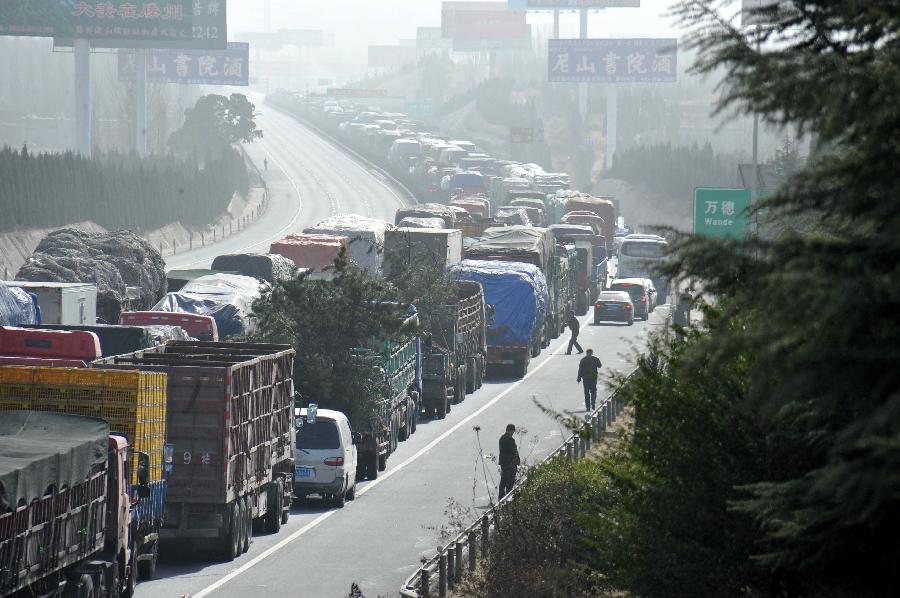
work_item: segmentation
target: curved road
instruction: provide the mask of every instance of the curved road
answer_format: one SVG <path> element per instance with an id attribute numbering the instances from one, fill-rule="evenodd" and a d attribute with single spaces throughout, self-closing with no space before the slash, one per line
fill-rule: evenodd
<path id="1" fill-rule="evenodd" d="M 260 114 L 256 120 L 264 133 L 263 139 L 247 146 L 248 154 L 262 171 L 264 158 L 268 158 L 269 168 L 264 174 L 270 193 L 270 206 L 261 217 L 248 228 L 220 242 L 168 257 L 166 261 L 167 270 L 207 268 L 217 255 L 240 252 L 262 253 L 267 251 L 271 243 L 290 233 L 299 232 L 331 215 L 353 213 L 393 221 L 396 210 L 410 200 L 403 190 L 394 186 L 377 170 L 350 156 L 333 143 L 322 138 L 294 119 L 269 106 L 260 106 L 261 98 L 255 97 Z"/>

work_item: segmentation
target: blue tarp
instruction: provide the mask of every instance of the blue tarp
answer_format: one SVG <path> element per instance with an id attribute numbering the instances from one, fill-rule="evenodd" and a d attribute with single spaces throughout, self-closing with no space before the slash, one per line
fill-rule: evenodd
<path id="1" fill-rule="evenodd" d="M 481 283 L 484 289 L 486 303 L 494 307 L 493 322 L 487 324 L 487 341 L 489 346 L 531 344 L 533 335 L 543 324 L 549 302 L 549 297 L 545 275 L 534 265 L 516 262 L 465 260 L 449 266 L 448 270 L 452 279 L 472 281 Z"/>
<path id="2" fill-rule="evenodd" d="M 200 277 L 188 283 L 178 293 L 169 293 L 154 307 L 152 311 L 177 312 L 211 316 L 215 320 L 220 338 L 252 333 L 252 303 L 261 296 L 261 288 L 265 289 L 268 285 L 250 277 L 230 274 L 217 274 Z"/>
<path id="3" fill-rule="evenodd" d="M 8 286 L 0 281 L 0 325 L 7 326 L 17 326 L 40 323 L 39 312 L 34 296 L 20 288 Z"/>

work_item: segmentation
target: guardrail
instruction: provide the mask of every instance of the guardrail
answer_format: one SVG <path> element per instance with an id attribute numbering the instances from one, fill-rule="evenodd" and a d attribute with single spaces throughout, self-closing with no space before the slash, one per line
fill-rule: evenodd
<path id="1" fill-rule="evenodd" d="M 502 523 L 503 508 L 513 500 L 522 484 L 527 478 L 527 474 L 521 477 L 509 493 L 471 525 L 440 549 L 432 558 L 425 560 L 420 568 L 408 578 L 400 591 L 400 596 L 407 598 L 417 598 L 446 597 L 448 592 L 462 581 L 464 571 L 476 569 L 478 561 L 489 554 L 491 538 Z M 624 401 L 619 398 L 618 392 L 614 392 L 592 413 L 587 421 L 591 434 L 583 436 L 574 432 L 554 451 L 540 462 L 538 466 L 554 459 L 561 458 L 576 461 L 584 457 L 591 448 L 593 442 L 613 424 L 624 407 Z"/>

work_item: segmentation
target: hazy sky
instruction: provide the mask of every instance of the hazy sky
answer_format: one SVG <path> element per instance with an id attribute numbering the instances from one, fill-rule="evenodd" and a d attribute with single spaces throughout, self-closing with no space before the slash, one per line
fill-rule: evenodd
<path id="1" fill-rule="evenodd" d="M 358 46 L 381 44 L 395 44 L 400 39 L 415 38 L 416 26 L 440 26 L 441 0 L 271 0 L 271 28 L 322 29 L 335 33 L 337 45 Z M 589 29 L 590 37 L 625 37 L 629 36 L 660 37 L 673 35 L 672 20 L 665 15 L 674 0 L 642 0 L 640 9 L 620 8 L 592 13 Z M 228 0 L 230 31 L 263 31 L 265 27 L 265 0 Z M 576 37 L 578 33 L 578 14 L 563 14 L 561 21 L 561 37 Z M 553 19 L 547 14 L 531 13 L 527 19 L 535 26 L 550 28 Z"/>

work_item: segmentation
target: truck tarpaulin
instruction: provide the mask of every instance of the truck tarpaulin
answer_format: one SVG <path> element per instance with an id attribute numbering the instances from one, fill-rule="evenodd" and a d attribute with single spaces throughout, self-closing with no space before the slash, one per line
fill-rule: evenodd
<path id="1" fill-rule="evenodd" d="M 402 220 L 406 218 L 439 218 L 444 221 L 444 225 L 438 228 L 455 228 L 456 224 L 456 217 L 454 211 L 446 205 L 434 203 L 426 203 L 410 207 L 398 209 L 395 216 L 395 224 L 399 226 Z"/>
<path id="2" fill-rule="evenodd" d="M 281 255 L 293 261 L 297 267 L 322 271 L 333 269 L 334 263 L 342 248 L 345 250 L 345 257 L 350 260 L 349 238 L 345 236 L 339 236 L 315 234 L 292 234 L 272 244 L 269 252 Z"/>
<path id="3" fill-rule="evenodd" d="M 527 254 L 534 256 L 535 264 L 546 272 L 555 248 L 555 244 L 552 234 L 544 228 L 522 226 L 490 227 L 485 231 L 481 241 L 466 249 L 466 258 L 473 258 L 508 255 L 513 256 Z"/>
<path id="4" fill-rule="evenodd" d="M 73 487 L 84 481 L 95 467 L 106 464 L 109 432 L 109 424 L 102 419 L 35 411 L 11 411 L 4 413 L 0 421 L 0 511 L 13 509 L 21 502 L 28 504 L 46 494 L 48 488 Z"/>
<path id="5" fill-rule="evenodd" d="M 534 332 L 540 330 L 549 305 L 549 297 L 546 279 L 540 269 L 530 264 L 514 262 L 465 260 L 447 268 L 453 280 L 465 280 L 482 283 L 485 295 L 485 303 L 493 307 L 493 320 L 487 323 L 487 337 L 488 345 L 514 345 L 531 344 Z"/>
<path id="6" fill-rule="evenodd" d="M 355 214 L 347 214 L 328 218 L 311 227 L 304 230 L 305 233 L 345 236 L 349 238 L 353 261 L 363 268 L 373 273 L 380 272 L 382 265 L 382 258 L 381 249 L 384 243 L 384 235 L 386 231 L 392 229 L 393 225 L 388 222 Z"/>
<path id="7" fill-rule="evenodd" d="M 253 302 L 261 297 L 262 292 L 268 286 L 254 278 L 238 275 L 218 274 L 198 278 L 184 286 L 179 292 L 167 294 L 152 310 L 156 311 L 177 312 L 211 316 L 215 319 L 220 338 L 252 332 L 250 324 Z"/>
<path id="8" fill-rule="evenodd" d="M 17 326 L 40 323 L 37 306 L 32 295 L 17 287 L 9 287 L 0 281 L 0 326 Z"/>
<path id="9" fill-rule="evenodd" d="M 212 270 L 217 270 L 227 272 L 235 272 L 241 275 L 253 277 L 263 280 L 271 284 L 289 279 L 293 277 L 296 269 L 294 263 L 284 256 L 275 254 L 229 254 L 219 256 L 214 259 L 211 266 Z"/>

